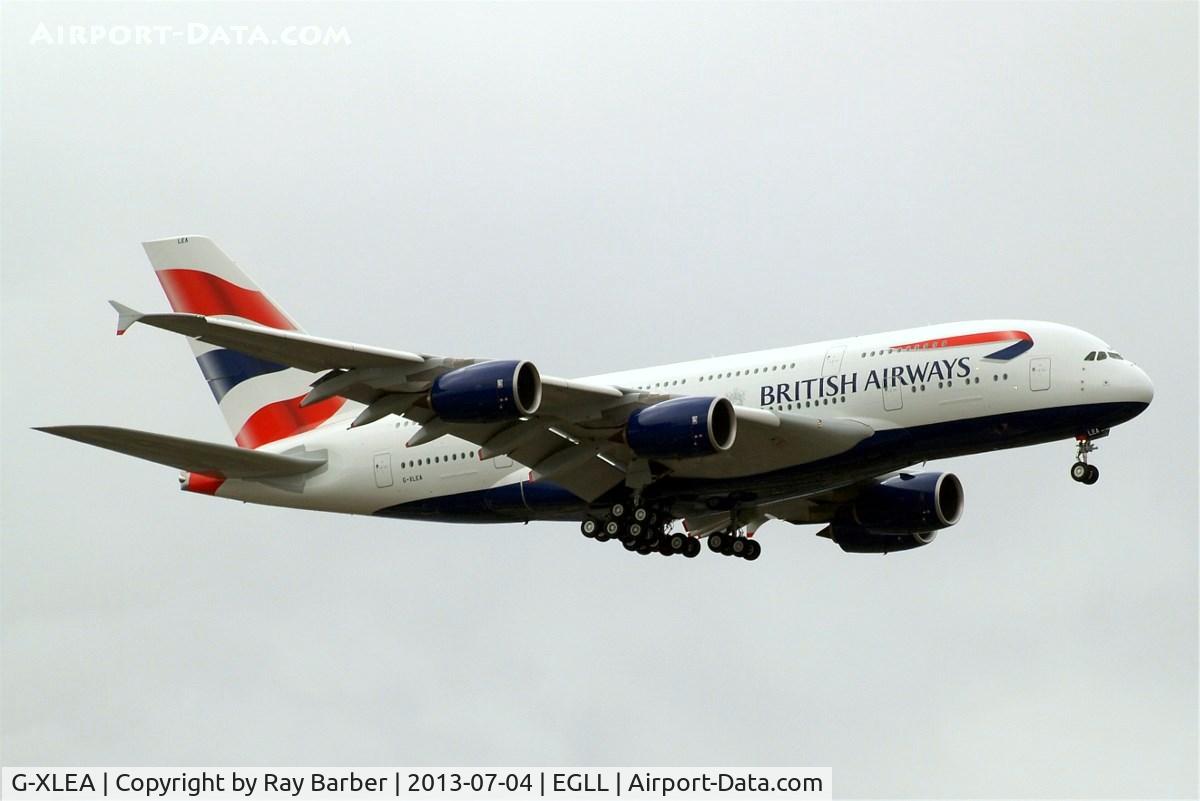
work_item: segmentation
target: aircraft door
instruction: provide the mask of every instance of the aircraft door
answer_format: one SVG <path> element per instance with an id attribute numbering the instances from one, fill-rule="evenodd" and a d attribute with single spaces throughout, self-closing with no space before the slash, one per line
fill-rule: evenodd
<path id="1" fill-rule="evenodd" d="M 1051 381 L 1051 360 L 1048 356 L 1031 359 L 1030 364 L 1030 389 L 1033 391 L 1042 391 L 1050 389 Z"/>
<path id="2" fill-rule="evenodd" d="M 374 477 L 377 488 L 385 488 L 393 485 L 393 478 L 392 474 L 390 453 L 378 453 L 374 457 Z"/>
<path id="3" fill-rule="evenodd" d="M 901 387 L 894 386 L 890 386 L 882 389 L 883 401 L 883 406 L 886 411 L 897 411 L 903 408 L 903 395 Z"/>
<path id="4" fill-rule="evenodd" d="M 839 374 L 841 370 L 841 366 L 845 350 L 845 346 L 837 346 L 832 348 L 826 353 L 822 370 L 822 377 Z"/>

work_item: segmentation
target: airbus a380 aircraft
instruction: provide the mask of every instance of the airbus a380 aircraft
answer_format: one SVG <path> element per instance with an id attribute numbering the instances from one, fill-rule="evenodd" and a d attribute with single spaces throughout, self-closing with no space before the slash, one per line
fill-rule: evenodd
<path id="1" fill-rule="evenodd" d="M 137 322 L 186 336 L 238 447 L 111 427 L 59 426 L 40 430 L 178 468 L 186 491 L 269 505 L 400 518 L 461 522 L 576 521 L 589 539 L 620 541 L 631 552 L 698 555 L 703 537 L 712 551 L 754 560 L 762 549 L 752 535 L 767 520 L 825 525 L 818 533 L 852 553 L 883 553 L 921 547 L 960 519 L 965 497 L 954 474 L 905 470 L 927 460 L 1074 438 L 1077 443 L 1072 479 L 1092 485 L 1100 473 L 1087 459 L 1096 439 L 1145 410 L 1154 395 L 1148 375 L 1095 336 L 1064 325 L 1016 319 L 953 323 L 575 379 L 546 377 L 529 361 L 458 358 L 360 345 L 308 335 L 206 237 L 188 236 L 143 243 L 175 314 L 143 314 L 117 303 L 119 335 Z"/>

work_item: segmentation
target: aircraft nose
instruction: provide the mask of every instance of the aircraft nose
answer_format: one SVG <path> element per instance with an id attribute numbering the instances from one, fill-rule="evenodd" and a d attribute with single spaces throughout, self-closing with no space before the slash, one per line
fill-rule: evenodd
<path id="1" fill-rule="evenodd" d="M 1132 375 L 1129 383 L 1128 392 L 1131 400 L 1138 403 L 1149 405 L 1154 397 L 1154 389 L 1152 381 L 1146 373 L 1139 367 L 1132 365 Z"/>

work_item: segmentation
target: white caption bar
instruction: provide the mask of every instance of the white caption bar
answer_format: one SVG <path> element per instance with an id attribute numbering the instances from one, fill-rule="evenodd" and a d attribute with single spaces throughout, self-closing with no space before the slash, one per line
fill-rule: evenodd
<path id="1" fill-rule="evenodd" d="M 516 768 L 512 767 L 382 768 L 109 768 L 31 768 L 3 767 L 0 794 L 3 798 L 53 799 L 109 798 L 118 799 L 283 799 L 306 798 L 346 799 L 387 798 L 426 799 L 514 799 L 629 798 L 633 799 L 774 798 L 832 799 L 832 768 L 812 768 Z"/>

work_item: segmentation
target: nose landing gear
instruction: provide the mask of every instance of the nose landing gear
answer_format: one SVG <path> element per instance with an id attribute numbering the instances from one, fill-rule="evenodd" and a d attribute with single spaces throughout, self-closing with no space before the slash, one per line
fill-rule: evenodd
<path id="1" fill-rule="evenodd" d="M 1075 481 L 1087 485 L 1093 485 L 1098 481 L 1099 471 L 1097 467 L 1088 463 L 1088 454 L 1099 449 L 1092 441 L 1093 437 L 1089 435 L 1081 435 L 1077 438 L 1077 448 L 1076 461 L 1070 469 L 1071 478 Z"/>

